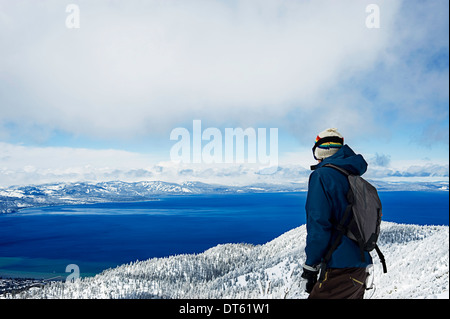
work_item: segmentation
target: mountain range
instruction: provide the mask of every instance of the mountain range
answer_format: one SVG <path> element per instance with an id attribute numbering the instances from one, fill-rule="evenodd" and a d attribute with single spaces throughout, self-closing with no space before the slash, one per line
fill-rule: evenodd
<path id="1" fill-rule="evenodd" d="M 112 181 L 108 182 L 96 182 L 53 183 L 37 185 L 16 186 L 0 189 L 0 213 L 7 213 L 16 212 L 22 208 L 44 206 L 72 204 L 83 204 L 103 202 L 151 200 L 161 195 L 178 195 L 224 193 L 275 192 L 294 192 L 307 190 L 307 181 L 287 182 L 280 184 L 261 183 L 246 185 L 227 185 L 211 184 L 195 181 L 189 181 L 177 183 L 158 181 L 126 182 L 120 181 Z M 396 190 L 448 190 L 448 182 L 423 182 L 407 183 L 376 181 L 371 181 L 379 191 Z"/>

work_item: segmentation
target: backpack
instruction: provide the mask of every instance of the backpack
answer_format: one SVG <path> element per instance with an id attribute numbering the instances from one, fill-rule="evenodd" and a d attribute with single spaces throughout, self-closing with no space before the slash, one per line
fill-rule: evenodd
<path id="1" fill-rule="evenodd" d="M 375 249 L 379 257 L 383 267 L 383 272 L 386 273 L 387 269 L 384 257 L 377 245 L 377 241 L 379 236 L 382 213 L 382 206 L 376 188 L 360 176 L 351 174 L 347 170 L 329 163 L 322 166 L 334 168 L 343 174 L 348 178 L 350 188 L 347 194 L 348 205 L 341 220 L 336 228 L 339 233 L 336 239 L 330 247 L 323 259 L 320 266 L 321 271 L 319 280 L 323 281 L 327 264 L 330 259 L 333 252 L 339 245 L 344 235 L 357 243 L 359 247 L 362 261 L 365 262 L 365 251 L 370 252 Z"/>

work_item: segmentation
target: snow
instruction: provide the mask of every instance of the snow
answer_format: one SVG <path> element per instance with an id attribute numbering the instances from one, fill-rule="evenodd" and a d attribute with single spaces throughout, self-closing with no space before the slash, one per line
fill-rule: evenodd
<path id="1" fill-rule="evenodd" d="M 263 245 L 237 244 L 218 245 L 200 254 L 180 255 L 134 262 L 104 271 L 96 276 L 77 279 L 74 283 L 52 282 L 41 288 L 33 288 L 15 295 L 5 294 L 1 298 L 198 298 L 306 298 L 307 294 L 300 288 L 301 280 L 301 266 L 305 259 L 304 251 L 306 236 L 306 227 L 302 225 Z M 382 222 L 379 245 L 386 258 L 388 273 L 384 274 L 377 255 L 373 252 L 374 266 L 374 289 L 366 291 L 365 298 L 378 299 L 449 299 L 449 226 L 422 226 Z"/>
<path id="2" fill-rule="evenodd" d="M 50 205 L 79 204 L 104 202 L 137 201 L 152 199 L 161 194 L 172 194 L 177 195 L 188 194 L 264 192 L 298 192 L 307 191 L 307 182 L 287 182 L 280 184 L 263 183 L 234 186 L 219 184 L 209 184 L 196 181 L 185 181 L 181 184 L 158 181 L 127 182 L 119 181 L 111 181 L 109 182 L 86 182 L 33 185 L 0 189 L 0 213 L 6 213 L 17 212 L 20 208 Z M 400 183 L 375 181 L 374 185 L 379 190 L 406 190 L 411 191 L 415 190 L 430 191 L 448 191 L 448 182 L 422 183 Z"/>
<path id="3" fill-rule="evenodd" d="M 24 196 L 23 192 L 22 192 L 19 190 L 11 190 L 7 191 L 3 190 L 0 190 L 0 196 L 10 197 L 23 198 Z"/>

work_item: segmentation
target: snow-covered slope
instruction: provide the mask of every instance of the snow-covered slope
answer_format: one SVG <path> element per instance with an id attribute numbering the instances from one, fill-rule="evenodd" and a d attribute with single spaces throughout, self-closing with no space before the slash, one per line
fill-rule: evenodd
<path id="1" fill-rule="evenodd" d="M 263 245 L 233 244 L 219 245 L 197 255 L 180 255 L 135 262 L 107 270 L 94 277 L 79 279 L 72 283 L 53 282 L 42 288 L 34 288 L 16 295 L 6 295 L 7 298 L 172 298 L 307 298 L 306 294 L 299 288 L 302 263 L 305 259 L 304 250 L 307 229 L 302 225 Z M 383 222 L 379 245 L 386 258 L 389 273 L 384 275 L 376 253 L 374 257 L 375 279 L 375 289 L 366 291 L 366 298 L 378 299 L 391 298 L 449 298 L 449 228 L 445 226 L 426 226 L 408 225 Z"/>

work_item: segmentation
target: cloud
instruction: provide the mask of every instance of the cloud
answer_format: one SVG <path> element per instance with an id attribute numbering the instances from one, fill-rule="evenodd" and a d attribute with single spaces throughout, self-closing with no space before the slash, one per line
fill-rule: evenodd
<path id="1" fill-rule="evenodd" d="M 67 29 L 64 24 L 66 17 L 65 4 L 54 0 L 45 2 L 27 1 L 1 2 L 0 39 L 3 45 L 0 55 L 0 102 L 2 115 L 0 121 L 5 137 L 8 133 L 7 124 L 15 123 L 26 137 L 30 138 L 30 127 L 54 130 L 100 138 L 132 138 L 167 133 L 170 129 L 194 118 L 209 120 L 211 124 L 244 123 L 249 126 L 259 122 L 267 122 L 294 128 L 292 132 L 299 136 L 335 121 L 352 131 L 364 127 L 369 131 L 379 124 L 374 122 L 374 102 L 353 88 L 361 76 L 371 77 L 374 65 L 387 58 L 396 59 L 387 53 L 396 37 L 395 21 L 400 17 L 402 1 L 380 1 L 382 24 L 380 29 L 368 29 L 365 24 L 367 1 L 174 1 L 76 1 L 80 8 L 80 29 Z M 411 20 L 405 28 L 416 23 Z M 435 82 L 442 78 L 438 72 Z M 391 96 L 392 92 L 382 93 Z"/>
<path id="2" fill-rule="evenodd" d="M 198 181 L 208 183 L 228 185 L 245 185 L 263 183 L 286 185 L 291 183 L 306 186 L 311 172 L 309 168 L 310 161 L 306 160 L 306 153 L 290 154 L 282 158 L 276 171 L 270 170 L 258 164 L 241 163 L 231 164 L 183 164 L 167 161 L 160 161 L 156 158 L 143 154 L 111 149 L 101 150 L 61 147 L 26 147 L 0 142 L 0 148 L 2 152 L 0 158 L 0 188 L 13 186 L 62 182 L 81 182 L 120 181 L 130 182 L 145 181 L 162 181 L 179 183 L 189 181 Z M 369 170 L 363 177 L 378 180 L 389 179 L 412 180 L 417 177 L 424 181 L 441 180 L 448 181 L 449 171 L 449 165 L 427 161 L 409 163 L 401 167 L 394 163 L 388 167 L 381 165 L 369 165 Z M 384 155 L 377 155 L 378 160 L 383 164 L 388 156 Z M 296 160 L 305 158 L 301 163 Z"/>
<path id="3" fill-rule="evenodd" d="M 40 184 L 50 182 L 90 181 L 113 180 L 134 180 L 153 176 L 147 169 L 153 166 L 156 160 L 153 156 L 113 149 L 98 150 L 64 147 L 37 147 L 23 146 L 0 142 L 0 187 L 15 185 Z"/>
<path id="4" fill-rule="evenodd" d="M 423 166 L 412 166 L 408 168 L 405 172 L 401 173 L 402 176 L 409 177 L 414 177 L 418 176 L 422 177 L 427 176 L 436 176 L 449 177 L 449 165 L 448 165 L 427 164 L 429 165 Z"/>
<path id="5" fill-rule="evenodd" d="M 367 173 L 364 177 L 371 179 L 378 180 L 401 181 L 429 181 L 427 182 L 436 181 L 448 181 L 449 173 L 449 164 L 444 164 L 428 163 L 430 164 L 419 165 L 415 165 L 409 166 L 405 168 L 394 168 L 378 167 L 370 168 Z"/>
<path id="6" fill-rule="evenodd" d="M 390 155 L 380 154 L 376 153 L 374 158 L 371 159 L 370 163 L 372 163 L 376 166 L 387 167 L 390 165 L 391 159 Z"/>

